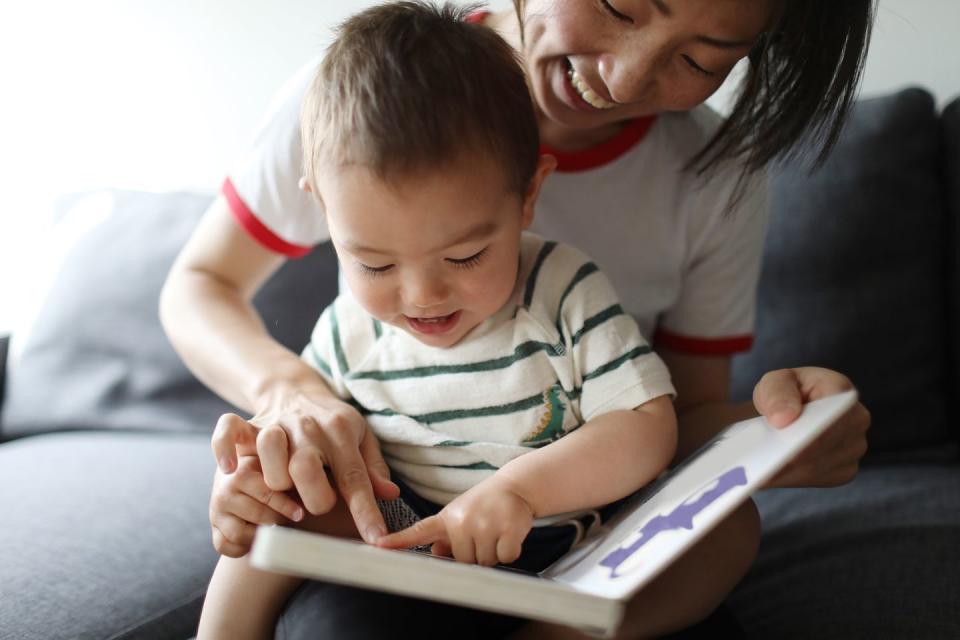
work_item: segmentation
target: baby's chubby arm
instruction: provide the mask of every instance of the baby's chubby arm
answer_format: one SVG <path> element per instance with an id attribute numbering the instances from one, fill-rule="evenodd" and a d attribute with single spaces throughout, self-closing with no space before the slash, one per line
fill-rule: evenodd
<path id="1" fill-rule="evenodd" d="M 493 475 L 452 501 L 437 515 L 420 521 L 406 530 L 381 538 L 377 544 L 389 548 L 402 548 L 433 543 L 433 553 L 440 555 L 453 555 L 458 561 L 488 565 L 513 562 L 519 556 L 522 542 L 537 518 L 603 505 L 628 495 L 648 483 L 667 467 L 674 454 L 677 443 L 676 417 L 670 396 L 659 396 L 632 410 L 617 410 L 599 415 L 558 441 L 512 460 Z"/>
<path id="2" fill-rule="evenodd" d="M 532 508 L 537 518 L 604 505 L 630 494 L 656 478 L 670 463 L 677 445 L 677 423 L 671 396 L 664 395 L 653 399 L 631 410 L 617 410 L 597 415 L 576 430 L 550 445 L 514 459 L 495 474 L 501 481 L 509 484 Z"/>

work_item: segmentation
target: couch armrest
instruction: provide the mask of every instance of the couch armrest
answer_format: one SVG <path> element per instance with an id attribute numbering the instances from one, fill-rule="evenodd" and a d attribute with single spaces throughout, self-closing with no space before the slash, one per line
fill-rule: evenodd
<path id="1" fill-rule="evenodd" d="M 2 409 L 5 395 L 5 384 L 6 364 L 10 340 L 10 335 L 0 334 L 0 409 Z"/>

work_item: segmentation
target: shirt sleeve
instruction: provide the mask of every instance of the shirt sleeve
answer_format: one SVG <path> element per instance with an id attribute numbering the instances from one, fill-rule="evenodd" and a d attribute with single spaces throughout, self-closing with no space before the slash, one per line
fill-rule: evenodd
<path id="1" fill-rule="evenodd" d="M 569 247 L 558 247 L 557 258 L 580 266 L 562 270 L 573 276 L 559 283 L 564 287 L 559 297 L 558 328 L 575 370 L 574 378 L 579 389 L 579 407 L 582 418 L 586 421 L 600 414 L 619 409 L 631 410 L 661 395 L 675 395 L 668 369 L 643 338 L 636 322 L 622 307 L 612 285 L 604 274 L 580 252 Z"/>
<path id="2" fill-rule="evenodd" d="M 733 207 L 728 206 L 736 183 L 736 176 L 729 174 L 722 189 L 704 189 L 692 202 L 691 206 L 710 211 L 709 217 L 693 214 L 691 218 L 703 222 L 691 225 L 688 252 L 679 299 L 660 319 L 654 339 L 656 346 L 689 353 L 723 355 L 749 350 L 752 344 L 756 304 L 756 291 L 760 270 L 767 219 L 766 173 L 760 172 L 747 179 L 742 194 Z"/>
<path id="3" fill-rule="evenodd" d="M 289 257 L 302 257 L 315 245 L 329 239 L 322 207 L 316 199 L 301 190 L 298 185 L 302 170 L 299 118 L 302 99 L 313 78 L 319 61 L 315 60 L 302 68 L 283 86 L 268 108 L 267 113 L 247 150 L 229 172 L 221 189 L 237 222 L 256 240 L 266 248 Z"/>

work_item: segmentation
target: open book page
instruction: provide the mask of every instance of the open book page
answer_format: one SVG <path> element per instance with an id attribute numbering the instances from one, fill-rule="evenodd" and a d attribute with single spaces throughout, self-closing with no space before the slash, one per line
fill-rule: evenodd
<path id="1" fill-rule="evenodd" d="M 633 498 L 602 528 L 542 574 L 546 578 L 576 586 L 580 590 L 615 599 L 625 599 L 656 576 L 678 556 L 745 500 L 856 402 L 856 391 L 850 391 L 806 404 L 802 416 L 787 428 L 775 429 L 759 418 L 736 423 L 727 428 L 679 466 L 666 473 L 647 489 Z"/>

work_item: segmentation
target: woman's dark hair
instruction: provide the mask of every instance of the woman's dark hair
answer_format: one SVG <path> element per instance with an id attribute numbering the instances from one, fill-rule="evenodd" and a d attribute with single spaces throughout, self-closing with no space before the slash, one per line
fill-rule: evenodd
<path id="1" fill-rule="evenodd" d="M 747 171 L 759 170 L 775 159 L 793 158 L 815 153 L 813 167 L 825 160 L 836 141 L 856 93 L 869 44 L 876 0 L 784 0 L 771 29 L 763 34 L 748 56 L 749 64 L 741 85 L 741 92 L 731 112 L 710 142 L 693 158 L 691 165 L 701 173 L 727 159 L 739 159 Z"/>
<path id="2" fill-rule="evenodd" d="M 747 173 L 761 169 L 773 160 L 808 155 L 817 150 L 813 167 L 822 163 L 836 141 L 857 90 L 869 43 L 875 9 L 875 0 L 783 0 L 769 30 L 764 33 L 749 54 L 749 63 L 735 107 L 712 139 L 691 159 L 689 167 L 702 174 L 730 159 L 738 161 Z M 523 0 L 514 0 L 514 5 L 522 28 Z"/>

